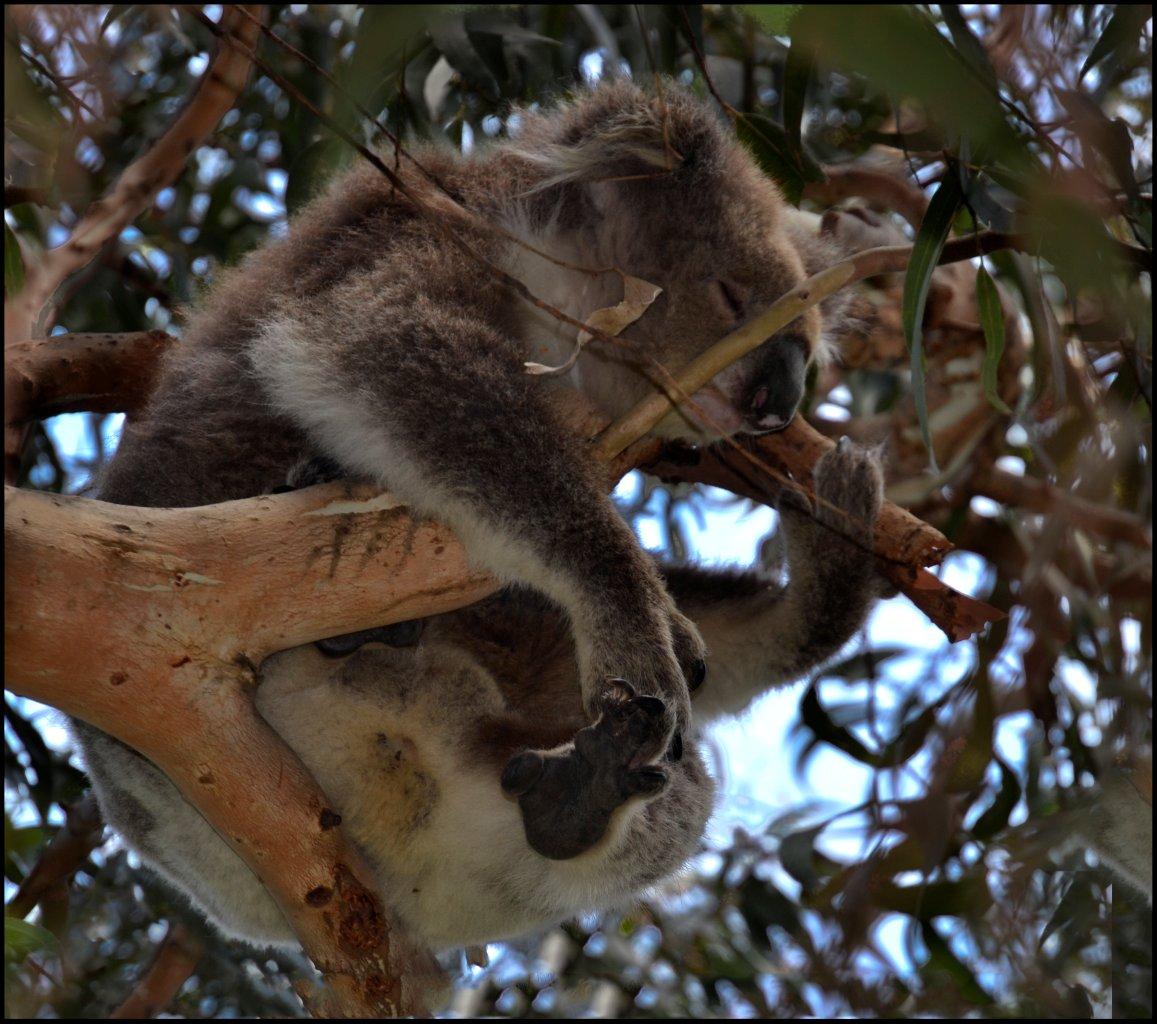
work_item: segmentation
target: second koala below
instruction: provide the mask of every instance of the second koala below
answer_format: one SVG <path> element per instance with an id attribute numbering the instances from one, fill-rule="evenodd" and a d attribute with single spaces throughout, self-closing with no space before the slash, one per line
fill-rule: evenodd
<path id="1" fill-rule="evenodd" d="M 571 629 L 559 607 L 525 589 L 509 589 L 473 607 L 427 620 L 421 632 L 408 626 L 370 632 L 368 642 L 327 642 L 278 653 L 263 664 L 256 705 L 330 795 L 348 833 L 370 859 L 384 899 L 415 934 L 437 949 L 512 937 L 594 910 L 624 905 L 677 869 L 699 846 L 715 791 L 697 745 L 703 723 L 744 710 L 760 693 L 795 679 L 837 651 L 861 624 L 878 589 L 867 542 L 881 502 L 882 478 L 874 456 L 843 441 L 816 468 L 816 517 L 792 500 L 781 502 L 790 577 L 784 588 L 755 573 L 690 567 L 665 569 L 666 583 L 680 610 L 699 628 L 710 651 L 710 680 L 692 698 L 693 729 L 670 743 L 657 702 L 621 684 L 607 696 L 595 724 L 586 724 Z M 103 766 L 92 778 L 110 824 L 155 868 L 226 934 L 259 945 L 294 946 L 297 941 L 272 899 L 246 865 L 151 763 L 103 733 L 76 722 L 87 752 Z M 526 799 L 547 801 L 557 813 L 524 813 Z M 554 822 L 534 835 L 534 821 Z M 826 527 L 832 525 L 851 536 L 851 543 Z"/>

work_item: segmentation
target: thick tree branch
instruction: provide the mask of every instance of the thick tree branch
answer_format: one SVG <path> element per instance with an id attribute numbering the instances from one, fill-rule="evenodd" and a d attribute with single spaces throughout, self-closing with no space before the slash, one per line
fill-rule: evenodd
<path id="1" fill-rule="evenodd" d="M 336 609 L 344 600 L 371 610 L 384 593 L 346 587 L 356 576 L 369 580 L 362 557 L 395 562 L 414 592 L 384 598 L 402 614 L 421 591 L 468 589 L 471 576 L 460 562 L 448 580 L 439 575 L 437 562 L 405 567 L 407 537 L 388 498 L 362 501 L 357 530 L 350 530 L 349 497 L 341 487 L 327 496 L 308 492 L 203 509 L 174 511 L 141 509 L 7 488 L 6 678 L 14 692 L 52 703 L 121 739 L 155 762 L 260 876 L 333 990 L 336 1010 L 346 1016 L 421 1014 L 441 975 L 428 952 L 412 947 L 373 894 L 372 875 L 336 826 L 341 820 L 301 763 L 255 711 L 251 697 L 255 664 L 266 652 L 314 637 L 306 615 L 288 609 L 322 582 L 325 628 L 337 632 L 361 627 Z M 287 559 L 268 540 L 285 534 L 299 516 L 310 540 Z M 414 528 L 409 541 L 434 552 L 444 539 L 437 528 Z M 82 621 L 84 643 L 60 643 L 75 632 Z"/>

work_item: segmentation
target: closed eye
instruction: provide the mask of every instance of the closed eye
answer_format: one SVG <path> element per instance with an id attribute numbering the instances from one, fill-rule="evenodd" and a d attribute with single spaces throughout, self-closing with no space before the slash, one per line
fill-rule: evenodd
<path id="1" fill-rule="evenodd" d="M 744 298 L 739 288 L 733 283 L 720 279 L 712 282 L 717 301 L 721 309 L 728 312 L 736 323 L 745 318 L 745 307 Z"/>

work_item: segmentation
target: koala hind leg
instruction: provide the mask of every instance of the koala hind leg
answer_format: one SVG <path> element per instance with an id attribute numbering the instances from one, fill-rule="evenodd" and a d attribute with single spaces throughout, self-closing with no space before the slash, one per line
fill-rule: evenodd
<path id="1" fill-rule="evenodd" d="M 227 937 L 241 939 L 257 946 L 295 947 L 298 942 L 283 915 L 259 879 L 160 770 L 140 754 L 114 738 L 78 720 L 69 721 L 81 752 L 104 818 L 152 870 L 181 893 Z"/>

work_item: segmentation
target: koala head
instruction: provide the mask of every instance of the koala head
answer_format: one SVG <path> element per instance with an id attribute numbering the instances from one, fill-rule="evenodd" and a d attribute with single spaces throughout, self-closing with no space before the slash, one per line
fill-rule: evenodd
<path id="1" fill-rule="evenodd" d="M 715 342 L 759 314 L 823 264 L 823 253 L 808 253 L 809 236 L 789 221 L 794 212 L 711 107 L 672 84 L 652 96 L 627 81 L 603 85 L 554 112 L 526 116 L 515 151 L 536 170 L 529 192 L 538 197 L 540 219 L 569 236 L 588 265 L 615 268 L 663 288 L 660 296 L 621 336 L 632 344 L 613 348 L 596 342 L 585 355 L 584 378 L 596 377 L 599 393 L 614 392 L 615 408 L 635 402 L 658 382 L 654 361 L 673 374 Z M 807 364 L 827 353 L 840 311 L 832 303 L 823 311 L 813 308 L 719 375 L 693 398 L 702 411 L 671 413 L 658 432 L 702 440 L 735 433 L 760 433 L 782 428 L 791 420 L 803 396 Z"/>

